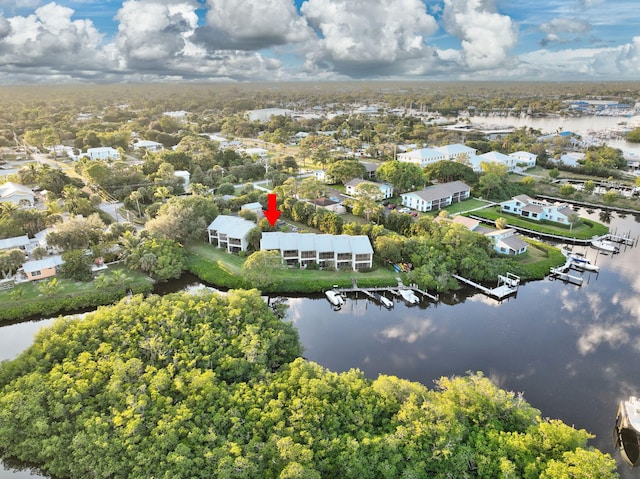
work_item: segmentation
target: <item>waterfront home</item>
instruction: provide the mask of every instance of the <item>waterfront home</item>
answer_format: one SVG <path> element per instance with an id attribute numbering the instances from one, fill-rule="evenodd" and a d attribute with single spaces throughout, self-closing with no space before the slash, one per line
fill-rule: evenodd
<path id="1" fill-rule="evenodd" d="M 275 250 L 279 252 L 286 263 L 291 266 L 298 264 L 302 267 L 315 263 L 321 266 L 340 268 L 349 268 L 355 271 L 372 268 L 373 249 L 369 239 L 366 235 L 336 235 L 308 233 L 309 234 L 274 232 L 264 232 L 260 244 L 260 249 L 264 251 Z"/>
<path id="2" fill-rule="evenodd" d="M 218 215 L 208 227 L 209 243 L 214 244 L 219 248 L 224 248 L 231 253 L 236 253 L 240 251 L 246 251 L 248 246 L 247 235 L 256 225 L 255 223 L 236 216 Z"/>
<path id="3" fill-rule="evenodd" d="M 355 197 L 360 196 L 360 191 L 358 188 L 359 185 L 364 184 L 368 184 L 376 186 L 381 192 L 372 199 L 378 200 L 387 199 L 393 197 L 393 186 L 385 183 L 379 183 L 368 181 L 361 179 L 353 179 L 345 184 L 346 192 L 347 195 Z"/>
<path id="4" fill-rule="evenodd" d="M 33 207 L 35 200 L 35 196 L 32 190 L 24 185 L 12 182 L 7 182 L 0 185 L 0 203 L 7 202 L 13 203 L 17 205 L 26 204 Z"/>
<path id="5" fill-rule="evenodd" d="M 451 161 L 463 161 L 466 159 L 476 156 L 477 152 L 475 148 L 468 147 L 462 144 L 451 144 L 434 148 L 441 152 L 445 155 L 445 159 Z"/>
<path id="6" fill-rule="evenodd" d="M 59 268 L 64 262 L 59 254 L 54 256 L 50 256 L 39 260 L 28 261 L 24 263 L 21 269 L 24 273 L 28 281 L 32 281 L 44 279 L 55 276 L 57 273 Z"/>
<path id="7" fill-rule="evenodd" d="M 242 210 L 249 211 L 255 214 L 258 220 L 262 218 L 264 216 L 263 213 L 263 206 L 258 202 L 251 202 L 253 203 L 248 203 L 241 206 L 240 211 L 244 211 Z"/>
<path id="8" fill-rule="evenodd" d="M 509 200 L 500 203 L 501 211 L 512 213 L 532 220 L 539 221 L 545 220 L 569 225 L 569 217 L 574 211 L 565 203 L 550 203 L 546 201 L 533 199 L 527 195 L 518 195 Z"/>
<path id="9" fill-rule="evenodd" d="M 496 230 L 486 233 L 485 236 L 492 240 L 493 244 L 494 250 L 501 254 L 516 255 L 526 253 L 528 244 L 516 235 L 516 230 L 510 228 L 504 229 Z"/>
<path id="10" fill-rule="evenodd" d="M 445 183 L 429 186 L 421 190 L 402 194 L 400 195 L 402 199 L 402 205 L 422 212 L 437 210 L 469 198 L 470 194 L 470 187 L 461 181 L 452 181 L 454 182 Z"/>
<path id="11" fill-rule="evenodd" d="M 529 152 L 523 151 L 517 151 L 508 155 L 517 159 L 518 159 L 518 168 L 528 169 L 536 166 L 537 159 L 537 155 Z"/>
<path id="12" fill-rule="evenodd" d="M 516 166 L 519 161 L 517 158 L 495 151 L 491 151 L 477 156 L 476 161 L 488 163 L 497 163 L 506 166 L 508 172 L 512 172 L 516 170 Z M 480 166 L 480 172 L 482 169 Z"/>

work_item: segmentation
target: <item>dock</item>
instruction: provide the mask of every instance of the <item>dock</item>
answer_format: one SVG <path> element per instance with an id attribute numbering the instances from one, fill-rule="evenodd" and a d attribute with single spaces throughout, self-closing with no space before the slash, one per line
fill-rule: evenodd
<path id="1" fill-rule="evenodd" d="M 627 246 L 635 246 L 637 238 L 630 238 L 630 234 L 626 234 L 622 235 L 614 233 L 609 233 L 599 238 L 600 239 L 607 240 Z"/>
<path id="2" fill-rule="evenodd" d="M 395 287 L 377 287 L 363 288 L 358 286 L 355 279 L 351 288 L 334 288 L 334 291 L 341 293 L 341 294 L 348 293 L 362 294 L 373 301 L 380 303 L 382 302 L 372 293 L 387 293 L 397 297 L 402 297 L 399 291 L 402 290 L 410 290 L 422 296 L 423 299 L 426 298 L 436 302 L 439 302 L 439 296 L 430 294 L 426 291 L 419 288 L 413 284 L 408 286 L 404 285 L 398 278 L 398 285 Z"/>
<path id="3" fill-rule="evenodd" d="M 479 290 L 488 296 L 501 300 L 513 294 L 517 293 L 520 281 L 520 277 L 508 272 L 506 276 L 500 275 L 498 277 L 498 285 L 494 288 L 489 288 L 464 277 L 455 274 L 451 275 L 456 279 Z"/>
<path id="4" fill-rule="evenodd" d="M 578 285 L 582 285 L 584 280 L 583 276 L 578 276 L 570 274 L 569 271 L 572 267 L 576 267 L 569 257 L 565 264 L 561 266 L 554 268 L 550 268 L 550 276 L 561 280 L 567 282 Z"/>

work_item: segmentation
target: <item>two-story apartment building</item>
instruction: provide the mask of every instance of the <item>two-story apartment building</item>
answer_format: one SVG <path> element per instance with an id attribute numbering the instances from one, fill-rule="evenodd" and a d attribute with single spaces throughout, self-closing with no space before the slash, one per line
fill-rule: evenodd
<path id="1" fill-rule="evenodd" d="M 557 203 L 553 204 L 543 200 L 537 200 L 532 198 L 527 195 L 518 195 L 509 200 L 500 203 L 501 211 L 507 212 L 537 221 L 547 220 L 563 224 L 569 224 L 569 217 L 574 211 L 565 203 Z"/>
<path id="2" fill-rule="evenodd" d="M 402 194 L 400 195 L 402 199 L 402 205 L 423 212 L 441 209 L 454 203 L 462 201 L 469 198 L 471 188 L 462 181 L 451 182 L 429 186 L 421 190 Z"/>
<path id="3" fill-rule="evenodd" d="M 284 261 L 289 265 L 298 264 L 302 267 L 315 263 L 321 266 L 329 266 L 339 268 L 349 268 L 355 271 L 372 268 L 373 250 L 369 238 L 365 235 L 350 236 L 344 235 L 287 233 L 279 232 L 264 232 L 260 244 L 260 249 L 265 251 L 274 250 L 279 251 Z"/>
<path id="4" fill-rule="evenodd" d="M 209 243 L 214 244 L 219 248 L 224 248 L 231 253 L 236 253 L 240 251 L 246 251 L 248 246 L 247 235 L 256 225 L 254 222 L 238 217 L 225 215 L 219 215 L 214 220 L 207 228 L 209 236 Z"/>

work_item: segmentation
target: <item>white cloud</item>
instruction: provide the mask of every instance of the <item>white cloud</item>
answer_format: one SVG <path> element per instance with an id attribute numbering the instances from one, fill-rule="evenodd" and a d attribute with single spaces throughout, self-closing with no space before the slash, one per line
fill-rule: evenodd
<path id="1" fill-rule="evenodd" d="M 109 52 L 103 45 L 103 35 L 98 31 L 90 20 L 71 20 L 74 10 L 52 2 L 36 9 L 33 14 L 26 16 L 0 17 L 0 63 L 5 73 L 26 72 L 32 71 L 38 75 L 55 74 L 64 77 L 69 74 L 81 77 L 93 77 L 98 75 L 97 71 L 110 67 Z"/>
<path id="2" fill-rule="evenodd" d="M 171 61 L 184 52 L 187 37 L 192 34 L 197 24 L 196 5 L 189 2 L 168 2 L 156 0 L 126 0 L 115 17 L 119 22 L 116 44 L 119 50 L 127 60 L 131 66 L 141 66 Z"/>
<path id="3" fill-rule="evenodd" d="M 517 39 L 517 29 L 510 17 L 498 13 L 494 0 L 445 0 L 445 5 L 443 17 L 447 31 L 459 38 L 461 41 L 463 61 L 471 70 L 482 70 L 494 68 L 503 65 L 507 60 L 507 51 L 515 46 Z"/>
<path id="4" fill-rule="evenodd" d="M 357 76 L 369 74 L 404 73 L 416 67 L 414 60 L 418 60 L 427 66 L 434 61 L 434 51 L 425 44 L 424 37 L 434 34 L 438 28 L 435 18 L 427 14 L 425 4 L 419 0 L 309 0 L 301 6 L 301 12 L 307 20 L 321 35 L 320 48 L 309 55 L 310 64 L 319 65 L 327 61 L 338 71 Z"/>
<path id="5" fill-rule="evenodd" d="M 213 50 L 230 49 L 239 49 L 252 50 L 268 48 L 273 46 L 306 41 L 315 36 L 306 21 L 297 12 L 292 0 L 273 0 L 269 1 L 261 0 L 207 0 L 208 11 L 206 15 L 207 25 L 198 31 L 198 39 L 207 43 L 208 48 Z"/>
<path id="6" fill-rule="evenodd" d="M 558 42 L 565 43 L 574 40 L 571 38 L 567 38 L 566 34 L 578 35 L 586 33 L 591 30 L 591 26 L 588 22 L 579 19 L 559 18 L 555 18 L 550 21 L 540 25 L 539 29 L 547 34 L 541 43 L 544 46 L 552 42 Z"/>

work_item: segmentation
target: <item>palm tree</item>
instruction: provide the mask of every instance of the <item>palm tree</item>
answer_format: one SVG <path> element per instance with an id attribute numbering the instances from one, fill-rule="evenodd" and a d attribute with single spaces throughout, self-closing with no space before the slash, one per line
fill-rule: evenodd
<path id="1" fill-rule="evenodd" d="M 138 215 L 140 218 L 141 216 L 140 203 L 138 202 L 143 199 L 143 195 L 140 191 L 134 190 L 136 191 L 131 192 L 129 196 L 129 197 L 131 201 L 135 201 L 137 207 Z"/>
<path id="2" fill-rule="evenodd" d="M 167 198 L 171 195 L 171 191 L 168 187 L 164 186 L 159 186 L 154 193 L 154 197 L 158 198 L 163 202 L 165 202 Z"/>

